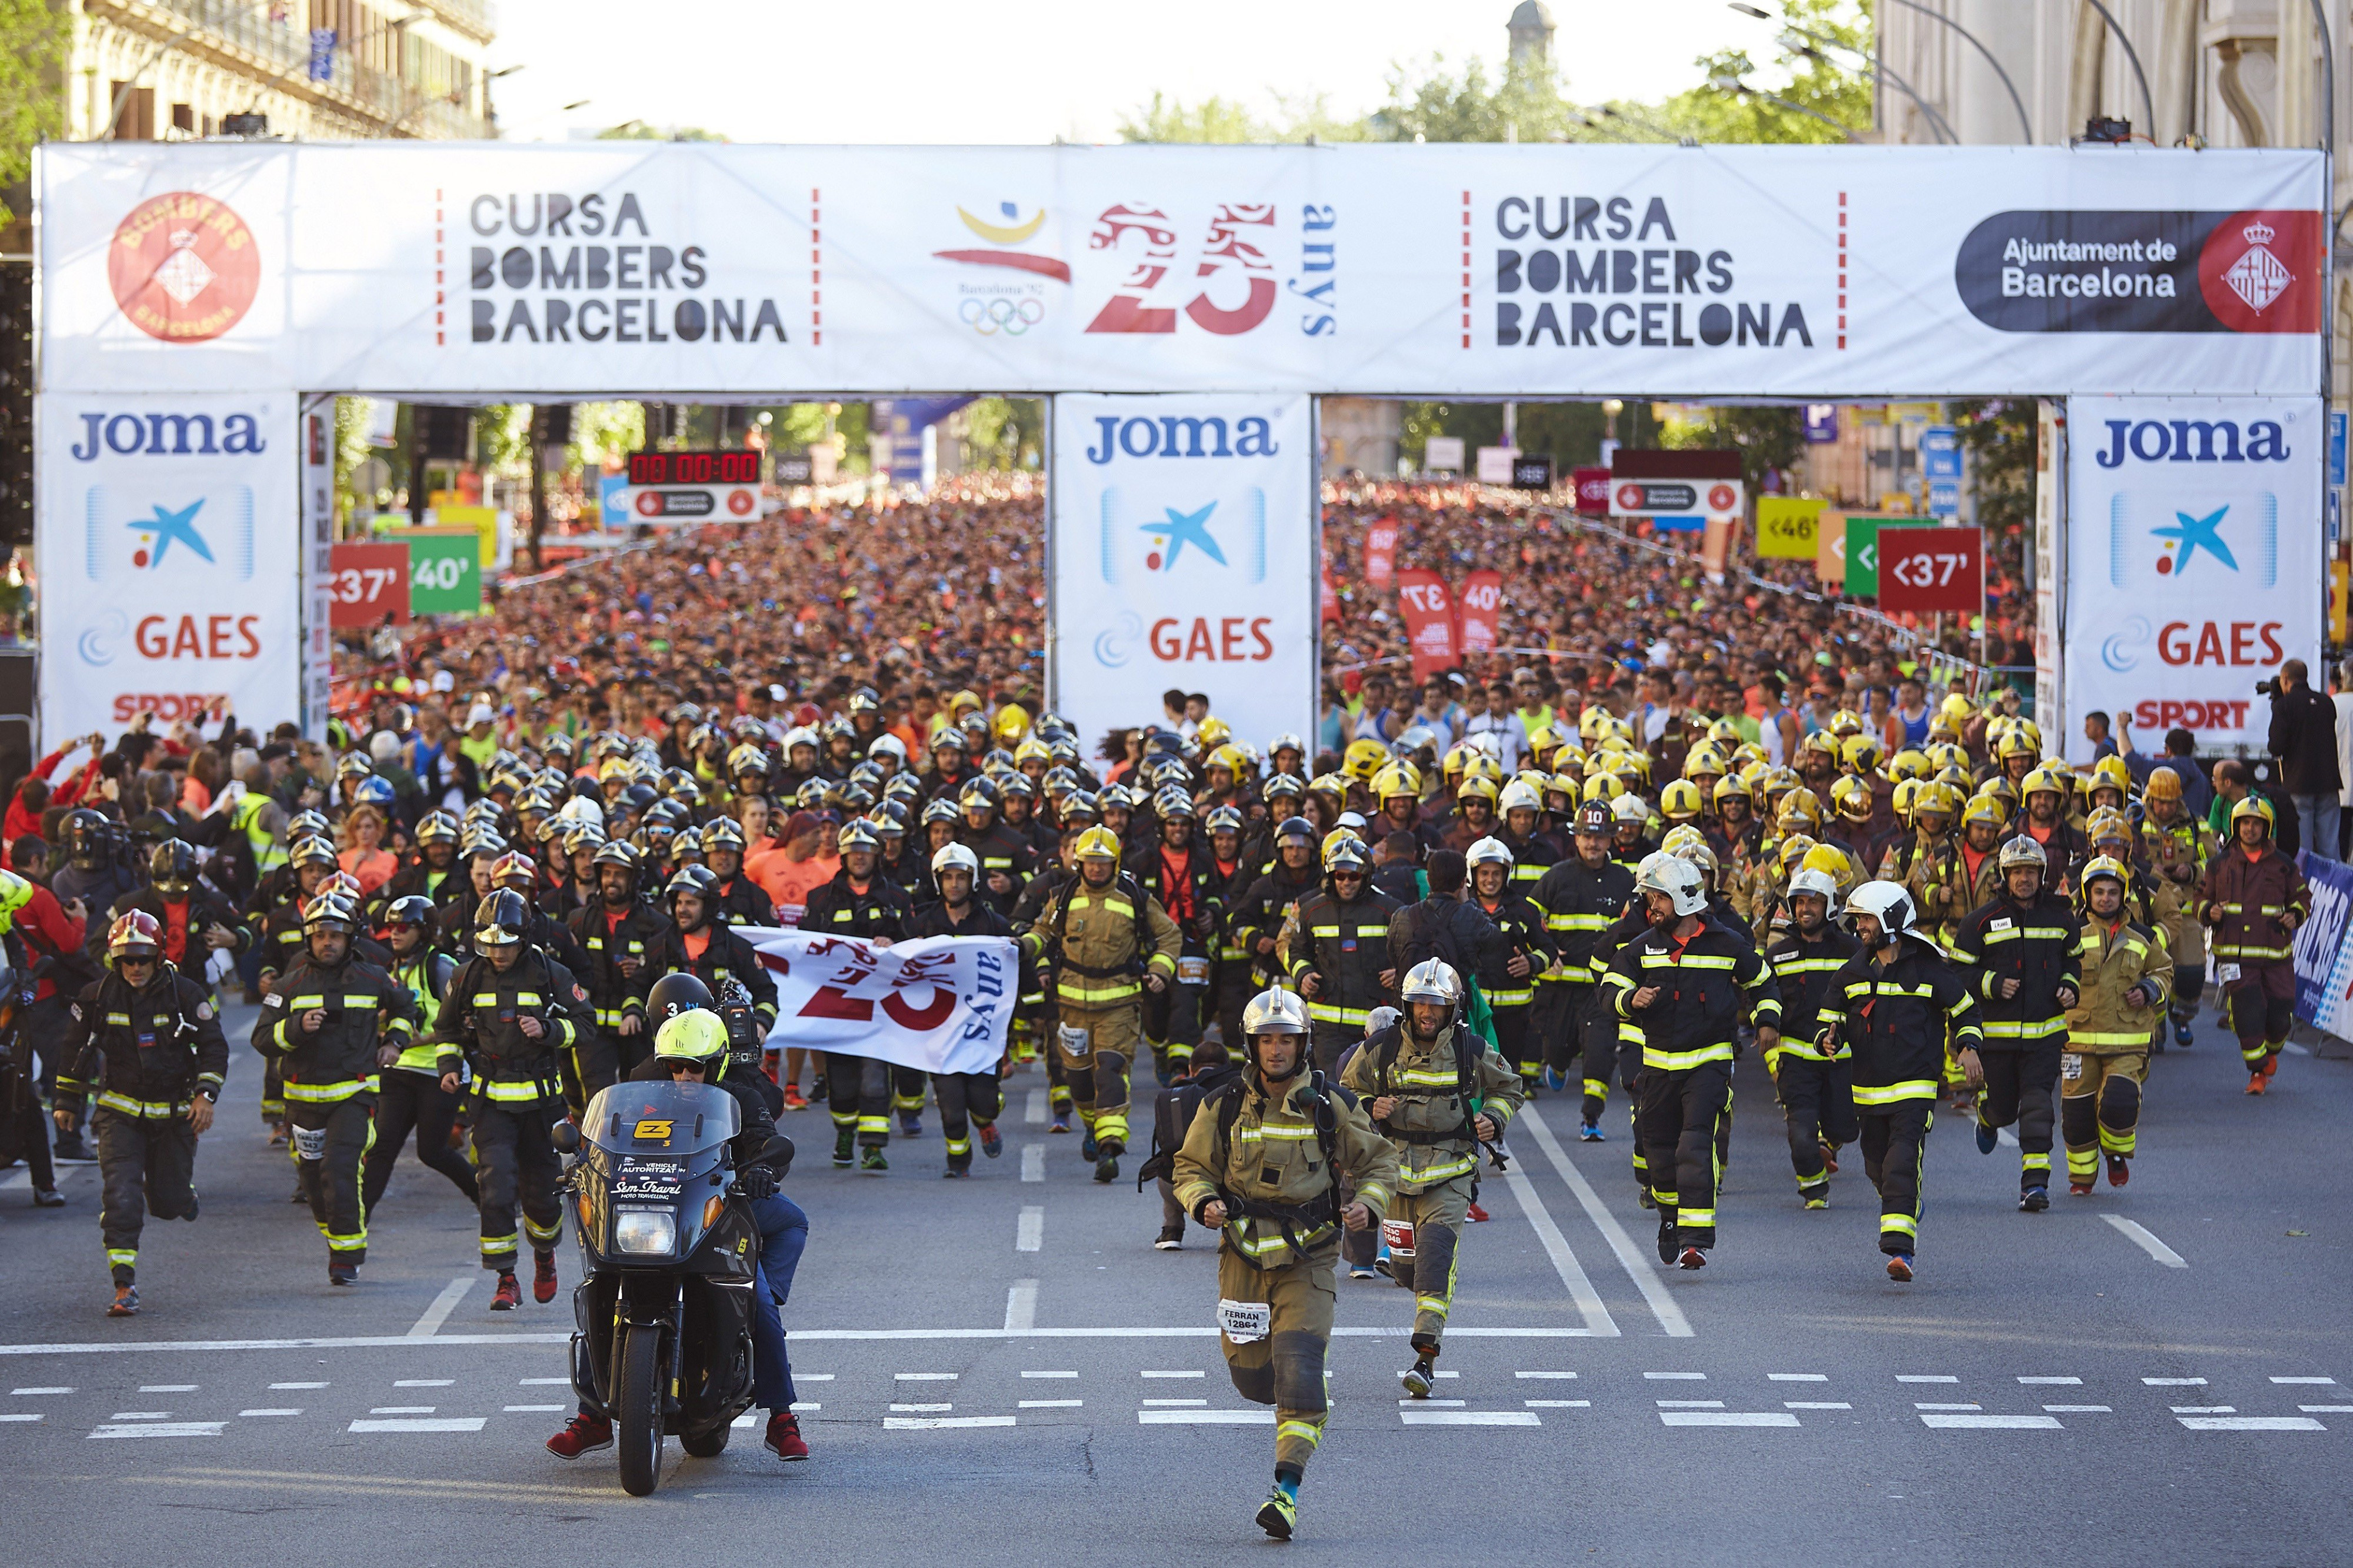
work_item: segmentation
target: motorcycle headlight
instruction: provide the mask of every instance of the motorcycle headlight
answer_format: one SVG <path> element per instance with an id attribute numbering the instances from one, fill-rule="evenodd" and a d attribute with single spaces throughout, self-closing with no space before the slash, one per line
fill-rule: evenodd
<path id="1" fill-rule="evenodd" d="M 676 1249 L 677 1226 L 674 1214 L 669 1211 L 632 1210 L 621 1212 L 616 1218 L 614 1235 L 614 1250 L 620 1255 L 665 1256 Z"/>

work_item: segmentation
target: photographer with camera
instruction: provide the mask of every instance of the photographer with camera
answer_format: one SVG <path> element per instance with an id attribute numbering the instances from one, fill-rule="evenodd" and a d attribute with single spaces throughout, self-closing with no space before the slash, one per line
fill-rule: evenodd
<path id="1" fill-rule="evenodd" d="M 2278 784 L 2288 795 L 2298 828 L 2297 842 L 2316 858 L 2335 860 L 2337 857 L 2340 778 L 2338 764 L 2336 708 L 2328 698 L 2310 689 L 2306 666 L 2300 658 L 2284 661 L 2275 680 L 2259 683 L 2257 692 L 2269 697 L 2273 705 L 2267 748 L 2276 763 Z"/>

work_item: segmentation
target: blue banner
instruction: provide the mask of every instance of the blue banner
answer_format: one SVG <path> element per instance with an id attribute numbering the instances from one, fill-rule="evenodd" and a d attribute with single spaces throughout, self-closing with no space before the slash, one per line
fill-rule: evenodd
<path id="1" fill-rule="evenodd" d="M 2353 948 L 2346 941 L 2348 914 L 2353 914 L 2353 868 L 2299 850 L 2296 861 L 2310 889 L 2311 915 L 2295 934 L 2294 952 L 2296 988 L 2295 1014 L 2298 1019 L 2340 1039 L 2353 1040 Z"/>

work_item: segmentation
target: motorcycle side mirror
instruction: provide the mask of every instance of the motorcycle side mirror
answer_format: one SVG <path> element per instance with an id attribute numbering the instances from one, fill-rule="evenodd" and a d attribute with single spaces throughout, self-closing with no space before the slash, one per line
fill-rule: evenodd
<path id="1" fill-rule="evenodd" d="M 578 1153 L 582 1142 L 579 1129 L 570 1121 L 563 1121 L 556 1124 L 550 1131 L 551 1143 L 557 1153 L 568 1156 Z"/>
<path id="2" fill-rule="evenodd" d="M 780 1134 L 771 1138 L 762 1147 L 752 1163 L 767 1165 L 780 1173 L 788 1169 L 795 1148 L 793 1141 Z"/>

